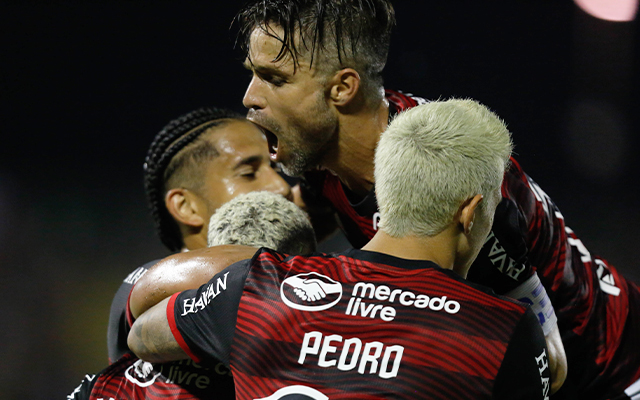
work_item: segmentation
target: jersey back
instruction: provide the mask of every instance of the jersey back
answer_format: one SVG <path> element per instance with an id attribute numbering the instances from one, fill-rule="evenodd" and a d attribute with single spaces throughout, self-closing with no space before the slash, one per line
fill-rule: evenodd
<path id="1" fill-rule="evenodd" d="M 628 281 L 606 260 L 591 254 L 572 230 L 567 226 L 561 213 L 549 197 L 522 169 L 513 158 L 503 180 L 502 197 L 515 201 L 527 224 L 526 242 L 530 261 L 535 268 L 555 308 L 569 366 L 567 380 L 556 398 L 602 398 L 615 395 L 640 378 L 640 340 L 636 340 L 640 335 L 640 291 L 637 285 Z M 337 212 L 347 237 L 354 247 L 361 247 L 369 241 L 378 229 L 379 215 L 374 192 L 354 203 L 337 176 L 326 171 L 309 175 L 309 184 L 317 188 L 316 194 L 328 200 Z M 503 270 L 505 276 L 516 277 L 521 271 L 491 234 L 476 262 L 492 263 Z M 386 94 L 391 109 L 401 112 L 427 100 L 387 89 Z M 468 276 L 473 279 L 473 265 Z"/>
<path id="2" fill-rule="evenodd" d="M 398 259 L 356 250 L 337 256 L 290 257 L 266 250 L 255 258 L 246 279 L 239 306 L 230 362 L 239 399 L 285 398 L 294 394 L 307 398 L 352 399 L 443 399 L 462 398 L 485 399 L 495 398 L 496 380 L 502 368 L 519 369 L 522 374 L 536 377 L 527 383 L 530 394 L 523 397 L 514 392 L 505 398 L 539 398 L 548 386 L 548 370 L 540 378 L 536 358 L 545 355 L 544 340 L 540 331 L 538 342 L 523 345 L 514 365 L 506 365 L 505 354 L 527 309 L 520 303 L 506 300 L 468 283 L 453 273 L 430 263 L 404 260 L 400 268 Z M 540 328 L 532 314 L 527 329 Z M 516 382 L 503 382 L 502 386 L 516 383 L 511 390 L 518 391 Z M 512 343 L 514 352 L 521 345 Z"/>

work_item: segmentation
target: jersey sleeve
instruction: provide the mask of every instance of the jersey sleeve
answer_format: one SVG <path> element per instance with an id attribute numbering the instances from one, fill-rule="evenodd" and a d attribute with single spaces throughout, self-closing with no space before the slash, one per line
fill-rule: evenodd
<path id="1" fill-rule="evenodd" d="M 527 229 L 525 239 L 528 250 L 529 261 L 535 267 L 548 290 L 557 290 L 565 276 L 565 266 L 572 256 L 563 216 L 550 198 L 522 169 L 516 161 L 512 159 L 512 164 L 505 176 L 502 188 L 503 197 L 512 199 L 517 205 L 526 222 Z"/>
<path id="2" fill-rule="evenodd" d="M 251 265 L 251 260 L 245 260 L 235 263 L 213 277 L 209 282 L 197 289 L 185 291 L 172 295 L 166 309 L 169 325 L 176 341 L 189 357 L 199 364 L 208 365 L 221 361 L 229 366 L 229 355 L 234 334 L 240 299 L 242 295 L 245 281 Z"/>
<path id="3" fill-rule="evenodd" d="M 498 400 L 537 400 L 548 399 L 551 382 L 548 358 L 548 351 L 542 330 L 532 310 L 528 309 L 519 322 L 510 341 L 501 366 L 495 381 L 493 399 Z"/>
<path id="4" fill-rule="evenodd" d="M 65 398 L 68 400 L 90 400 L 91 393 L 94 386 L 97 375 L 93 374 L 86 374 L 79 386 L 78 386 Z"/>
<path id="5" fill-rule="evenodd" d="M 127 319 L 128 298 L 134 285 L 146 272 L 149 268 L 160 260 L 154 260 L 138 268 L 129 274 L 123 281 L 120 287 L 113 298 L 110 310 L 109 320 L 107 334 L 107 342 L 109 362 L 113 363 L 129 351 L 127 343 L 127 337 L 131 326 Z"/>

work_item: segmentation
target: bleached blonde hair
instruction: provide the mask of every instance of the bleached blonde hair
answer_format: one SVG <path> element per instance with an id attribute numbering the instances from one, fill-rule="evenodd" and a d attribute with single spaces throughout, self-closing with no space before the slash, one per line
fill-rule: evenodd
<path id="1" fill-rule="evenodd" d="M 264 191 L 260 191 L 240 195 L 221 206 L 210 219 L 208 235 L 208 246 L 231 244 L 237 244 L 258 247 L 267 247 L 288 254 L 303 254 L 315 251 L 316 245 L 316 239 L 308 215 L 292 202 L 280 195 Z"/>
<path id="2" fill-rule="evenodd" d="M 486 107 L 471 99 L 453 99 L 445 101 L 435 101 L 415 107 L 397 116 L 382 135 L 376 150 L 375 161 L 375 180 L 377 200 L 381 216 L 379 228 L 394 237 L 403 237 L 408 235 L 433 236 L 444 230 L 453 220 L 461 203 L 477 194 L 483 194 L 485 201 L 479 204 L 487 206 L 486 202 L 500 186 L 513 148 L 510 133 L 503 121 Z"/>

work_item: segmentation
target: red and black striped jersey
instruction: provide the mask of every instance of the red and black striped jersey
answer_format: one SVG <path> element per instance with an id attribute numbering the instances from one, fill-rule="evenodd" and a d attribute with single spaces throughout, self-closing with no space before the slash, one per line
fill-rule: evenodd
<path id="1" fill-rule="evenodd" d="M 528 227 L 525 239 L 528 250 L 528 259 L 536 269 L 555 309 L 568 360 L 568 376 L 562 389 L 554 398 L 563 398 L 600 399 L 615 395 L 640 378 L 640 326 L 640 292 L 637 285 L 626 280 L 604 259 L 591 255 L 575 233 L 567 226 L 558 208 L 544 192 L 522 169 L 516 160 L 512 159 L 511 165 L 505 175 L 501 195 L 515 202 Z M 327 171 L 309 173 L 308 181 L 318 195 L 328 200 L 339 216 L 347 238 L 356 247 L 362 247 L 377 231 L 379 216 L 374 190 L 363 198 L 356 198 L 343 186 L 338 177 Z M 386 96 L 390 104 L 390 114 L 399 113 L 426 101 L 409 94 L 386 90 Z M 482 258 L 495 253 L 495 247 L 482 250 L 474 264 L 489 263 Z M 495 246 L 495 242 L 487 241 L 486 246 Z M 471 279 L 474 266 L 469 273 Z"/>
<path id="2" fill-rule="evenodd" d="M 152 364 L 141 360 L 131 353 L 127 353 L 96 375 L 87 375 L 80 385 L 67 399 L 72 400 L 90 400 L 113 399 L 142 400 L 185 400 L 208 399 L 234 399 L 234 391 L 230 370 L 221 363 L 214 364 L 209 368 L 198 365 L 191 360 L 186 360 L 162 364 Z M 221 380 L 215 377 L 225 377 Z"/>
<path id="3" fill-rule="evenodd" d="M 131 354 L 127 344 L 127 337 L 133 322 L 128 302 L 131 290 L 136 282 L 146 273 L 148 269 L 160 260 L 154 260 L 132 271 L 123 281 L 112 302 L 107 336 L 108 340 L 109 361 L 111 365 L 96 375 L 87 375 L 75 396 L 70 398 L 75 400 L 90 399 L 151 399 L 179 400 L 212 398 L 219 399 L 233 399 L 235 391 L 230 371 L 226 366 L 219 362 L 205 368 L 190 361 L 186 361 L 157 364 L 144 363 Z"/>
<path id="4" fill-rule="evenodd" d="M 355 250 L 335 255 L 288 256 L 262 248 L 252 259 L 236 263 L 215 276 L 199 289 L 174 294 L 167 307 L 168 322 L 176 340 L 193 360 L 204 365 L 210 360 L 222 360 L 230 364 L 238 399 L 409 399 L 545 399 L 549 389 L 549 374 L 544 337 L 534 314 L 523 304 L 497 295 L 482 286 L 472 284 L 453 273 L 427 261 L 406 260 L 379 253 Z"/>
<path id="5" fill-rule="evenodd" d="M 640 291 L 637 285 L 627 280 L 610 264 L 604 259 L 591 254 L 577 236 L 566 224 L 561 212 L 545 192 L 513 161 L 502 186 L 502 196 L 514 200 L 527 223 L 526 242 L 529 249 L 529 260 L 536 268 L 554 306 L 568 361 L 568 377 L 562 389 L 554 398 L 604 399 L 619 394 L 632 383 L 640 378 L 640 298 Z"/>

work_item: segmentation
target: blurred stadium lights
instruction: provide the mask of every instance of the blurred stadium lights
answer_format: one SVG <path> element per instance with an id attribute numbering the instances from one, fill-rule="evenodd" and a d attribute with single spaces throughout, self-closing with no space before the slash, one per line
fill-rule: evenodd
<path id="1" fill-rule="evenodd" d="M 575 3 L 585 12 L 597 18 L 610 21 L 621 22 L 631 21 L 635 19 L 638 8 L 638 0 L 574 0 Z"/>

